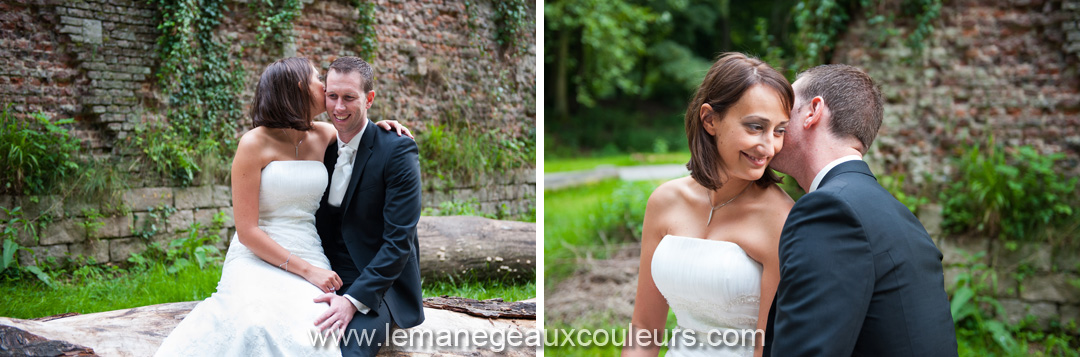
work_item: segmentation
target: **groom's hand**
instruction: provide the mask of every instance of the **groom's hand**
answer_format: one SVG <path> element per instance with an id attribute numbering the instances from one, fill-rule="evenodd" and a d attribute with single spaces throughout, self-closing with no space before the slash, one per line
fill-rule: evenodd
<path id="1" fill-rule="evenodd" d="M 356 308 L 347 298 L 331 293 L 325 293 L 315 298 L 313 302 L 324 302 L 329 303 L 330 308 L 318 317 L 314 324 L 318 326 L 319 330 L 325 332 L 329 329 L 334 328 L 339 334 L 339 336 L 343 336 L 346 328 L 356 312 Z"/>

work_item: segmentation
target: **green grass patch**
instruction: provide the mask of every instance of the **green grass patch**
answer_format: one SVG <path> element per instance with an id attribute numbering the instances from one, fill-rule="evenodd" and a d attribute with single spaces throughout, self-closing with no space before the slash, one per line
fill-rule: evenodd
<path id="1" fill-rule="evenodd" d="M 133 268 L 129 271 L 117 268 L 111 271 L 104 269 L 86 270 L 89 274 L 56 282 L 54 288 L 50 288 L 40 281 L 29 277 L 0 284 L 0 294 L 5 297 L 0 304 L 0 316 L 28 319 L 73 312 L 84 314 L 174 302 L 203 300 L 215 292 L 222 270 L 221 265 L 211 264 L 204 269 L 191 264 L 170 275 L 165 264 L 154 264 L 147 268 Z M 502 298 L 506 301 L 519 301 L 536 297 L 535 282 L 513 284 L 496 281 L 424 281 L 423 292 L 426 297 L 447 295 L 478 299 Z"/>
<path id="2" fill-rule="evenodd" d="M 422 282 L 423 297 L 431 297 L 447 295 L 482 300 L 497 298 L 501 298 L 505 301 L 518 301 L 536 298 L 536 285 L 534 281 L 518 283 L 495 281 L 459 280 L 447 279 L 449 280 L 427 281 Z"/>
<path id="3" fill-rule="evenodd" d="M 687 151 L 683 152 L 659 153 L 643 153 L 623 154 L 582 158 L 563 158 L 545 159 L 544 166 L 544 172 L 547 173 L 586 170 L 592 169 L 602 165 L 619 166 L 657 165 L 666 164 L 684 164 L 688 162 L 690 158 L 690 153 Z"/>
<path id="4" fill-rule="evenodd" d="M 573 273 L 578 258 L 589 256 L 600 259 L 607 258 L 611 250 L 640 239 L 640 228 L 648 196 L 662 181 L 627 182 L 616 180 L 606 180 L 565 189 L 545 192 L 545 236 L 544 242 L 546 269 L 545 278 L 549 285 Z"/>
<path id="5" fill-rule="evenodd" d="M 50 288 L 38 280 L 25 278 L 13 281 L 6 281 L 0 285 L 0 295 L 5 296 L 0 305 L 0 316 L 28 319 L 72 312 L 84 314 L 165 303 L 198 300 L 204 299 L 214 292 L 221 275 L 221 265 L 211 264 L 203 270 L 193 264 L 181 269 L 175 274 L 169 274 L 164 264 L 154 264 L 147 268 L 134 268 L 131 272 L 118 269 L 112 271 L 84 270 L 90 274 L 55 283 L 55 288 Z"/>

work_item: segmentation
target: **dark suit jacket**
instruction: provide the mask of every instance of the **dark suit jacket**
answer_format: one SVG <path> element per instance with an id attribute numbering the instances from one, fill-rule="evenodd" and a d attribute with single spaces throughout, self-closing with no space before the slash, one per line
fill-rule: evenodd
<path id="1" fill-rule="evenodd" d="M 409 137 L 398 137 L 396 133 L 382 130 L 369 121 L 357 149 L 351 180 L 340 207 L 332 207 L 327 202 L 329 190 L 325 193 L 316 216 L 316 226 L 332 268 L 342 278 L 344 285 L 339 293 L 348 294 L 373 310 L 370 314 L 376 314 L 382 304 L 386 304 L 394 322 L 402 328 L 414 327 L 424 321 L 419 263 L 419 250 L 416 227 L 421 212 L 421 184 L 417 145 Z M 327 149 L 324 162 L 332 180 L 338 150 L 337 141 L 333 140 Z"/>
<path id="2" fill-rule="evenodd" d="M 765 355 L 780 356 L 957 356 L 957 346 L 950 306 L 944 287 L 941 254 L 921 224 L 909 210 L 879 185 L 865 162 L 858 160 L 841 163 L 826 174 L 817 190 L 800 198 L 791 210 L 783 229 L 779 249 L 781 280 L 768 318 Z"/>

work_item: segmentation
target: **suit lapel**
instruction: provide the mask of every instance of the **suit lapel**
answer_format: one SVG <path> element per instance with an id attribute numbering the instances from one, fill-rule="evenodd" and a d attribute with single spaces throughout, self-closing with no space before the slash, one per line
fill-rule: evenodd
<path id="1" fill-rule="evenodd" d="M 876 179 L 870 170 L 868 164 L 862 160 L 853 160 L 839 164 L 832 169 L 823 177 L 821 182 L 818 187 L 820 188 L 825 186 L 832 179 L 844 173 L 848 173 L 848 172 L 864 174 L 876 180 Z"/>
<path id="2" fill-rule="evenodd" d="M 347 211 L 350 203 L 366 166 L 366 163 L 373 153 L 372 149 L 374 145 L 376 131 L 379 129 L 369 119 L 364 134 L 359 144 L 353 166 L 353 172 L 343 202 L 343 213 Z"/>

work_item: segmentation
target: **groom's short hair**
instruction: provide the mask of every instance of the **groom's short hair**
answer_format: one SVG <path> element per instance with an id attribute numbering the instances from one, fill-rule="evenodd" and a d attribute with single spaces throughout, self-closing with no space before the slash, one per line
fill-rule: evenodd
<path id="1" fill-rule="evenodd" d="M 355 71 L 359 73 L 362 79 L 362 89 L 365 93 L 374 90 L 373 73 L 372 67 L 364 60 L 360 58 L 352 56 L 344 56 L 336 59 L 332 62 L 329 68 L 343 75 L 347 75 Z"/>
<path id="2" fill-rule="evenodd" d="M 801 103 L 807 103 L 812 98 L 819 96 L 823 98 L 831 113 L 830 131 L 840 137 L 856 137 L 862 144 L 864 153 L 869 149 L 877 134 L 883 119 L 883 99 L 880 91 L 869 75 L 857 67 L 841 64 L 830 64 L 813 67 L 799 74 L 796 79 L 801 81 L 800 89 L 796 94 Z"/>

